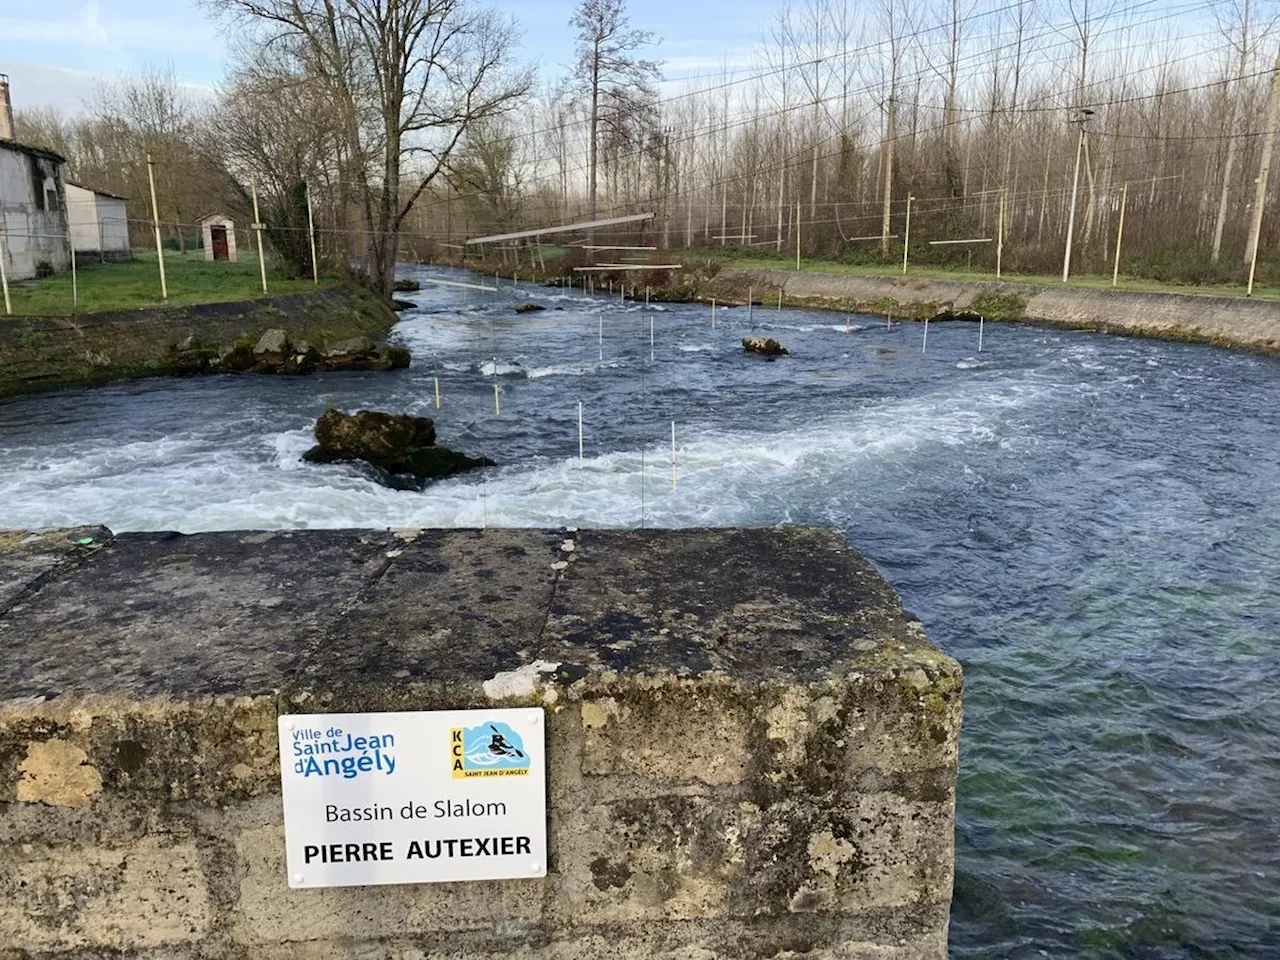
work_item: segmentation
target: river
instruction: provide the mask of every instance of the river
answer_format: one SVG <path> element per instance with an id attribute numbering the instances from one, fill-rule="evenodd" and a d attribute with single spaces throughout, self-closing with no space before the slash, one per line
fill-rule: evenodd
<path id="1" fill-rule="evenodd" d="M 709 306 L 654 306 L 502 283 L 499 292 L 427 288 L 391 334 L 415 354 L 409 371 L 286 378 L 235 376 L 141 382 L 0 401 L 0 528 L 102 523 L 117 531 L 306 527 L 819 525 L 838 529 L 875 562 L 944 650 L 964 663 L 967 696 L 958 794 L 956 887 L 951 935 L 953 958 L 1225 958 L 1280 957 L 1280 361 L 1213 348 L 1008 325 L 987 325 L 981 354 L 976 323 L 938 323 L 901 325 L 866 316 L 767 308 L 719 310 L 713 330 Z M 440 443 L 497 460 L 500 467 L 410 493 L 375 486 L 357 467 L 302 464 L 314 418 L 328 406 L 395 410 L 436 417 Z M 738 342 L 748 331 L 778 337 L 794 354 L 773 363 L 743 354 Z M 405 267 L 405 274 L 471 280 L 459 271 Z M 525 300 L 550 309 L 517 317 L 511 307 Z M 439 373 L 443 407 L 434 409 L 432 374 Z M 578 403 L 582 403 L 583 459 L 578 458 Z"/>

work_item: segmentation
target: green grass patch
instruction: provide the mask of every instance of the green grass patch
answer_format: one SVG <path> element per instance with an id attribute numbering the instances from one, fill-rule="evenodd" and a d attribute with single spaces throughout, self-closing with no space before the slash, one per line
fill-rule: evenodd
<path id="1" fill-rule="evenodd" d="M 1116 289 L 1128 291 L 1228 297 L 1246 297 L 1246 287 L 1241 284 L 1221 284 L 1205 285 L 1177 284 L 1122 276 L 1118 278 Z M 900 265 L 896 268 L 882 264 L 848 264 L 830 260 L 801 260 L 801 272 L 883 277 L 902 276 Z M 1073 277 L 1064 285 L 1059 275 L 1012 274 L 1006 271 L 1001 278 L 1005 282 L 1058 287 L 1072 287 L 1092 289 L 1112 289 L 1111 276 L 1082 275 Z M 982 282 L 995 282 L 994 273 L 936 266 L 909 266 L 906 278 Z M 795 270 L 794 259 L 789 261 L 769 258 L 756 258 L 738 255 L 723 260 L 724 266 L 747 269 L 774 269 Z M 1254 284 L 1253 299 L 1280 299 L 1280 286 Z"/>
<path id="2" fill-rule="evenodd" d="M 153 252 L 139 254 L 131 261 L 85 265 L 77 269 L 74 303 L 71 272 L 60 273 L 45 279 L 11 284 L 12 313 L 16 315 L 64 315 L 163 306 L 157 259 Z M 246 257 L 235 263 L 205 261 L 200 251 L 183 256 L 174 252 L 166 252 L 165 261 L 169 305 L 184 305 L 252 299 L 262 297 L 261 278 L 256 257 Z M 289 279 L 276 276 L 268 263 L 268 295 L 277 295 L 307 291 L 316 288 L 311 279 Z M 321 285 L 333 284 L 337 278 L 321 277 Z"/>

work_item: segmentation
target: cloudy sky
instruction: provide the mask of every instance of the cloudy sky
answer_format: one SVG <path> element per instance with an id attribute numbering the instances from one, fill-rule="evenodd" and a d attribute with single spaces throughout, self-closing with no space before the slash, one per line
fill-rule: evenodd
<path id="1" fill-rule="evenodd" d="M 49 105 L 71 112 L 81 111 L 100 79 L 132 73 L 149 66 L 172 68 L 180 80 L 194 87 L 210 89 L 222 78 L 224 39 L 196 0 L 0 0 L 0 71 L 10 74 L 15 108 Z M 724 59 L 739 65 L 753 59 L 752 49 L 776 0 L 631 0 L 632 25 L 655 31 L 663 40 L 657 55 L 667 61 L 666 74 L 674 78 L 715 71 Z M 499 0 L 493 5 L 517 17 L 524 31 L 524 54 L 541 65 L 541 77 L 555 76 L 571 58 L 573 38 L 567 23 L 575 4 L 572 0 Z"/>

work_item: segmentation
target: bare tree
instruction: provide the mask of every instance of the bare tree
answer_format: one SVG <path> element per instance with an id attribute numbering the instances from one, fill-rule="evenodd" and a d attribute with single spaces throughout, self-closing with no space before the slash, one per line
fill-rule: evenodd
<path id="1" fill-rule="evenodd" d="M 387 297 L 393 292 L 400 229 L 417 199 L 444 171 L 466 132 L 475 125 L 510 111 L 529 89 L 531 75 L 511 62 L 516 33 L 514 23 L 465 0 L 326 0 L 312 4 L 295 0 L 205 0 L 245 30 L 251 43 L 293 62 L 294 72 L 316 78 L 341 135 L 340 176 L 358 209 L 364 233 L 363 264 L 371 286 Z"/>
<path id="2" fill-rule="evenodd" d="M 582 0 L 569 23 L 578 30 L 577 53 L 574 78 L 588 101 L 588 197 L 591 219 L 597 219 L 597 188 L 601 124 L 615 145 L 626 139 L 628 129 L 646 110 L 651 110 L 656 94 L 656 81 L 660 79 L 660 63 L 637 56 L 635 52 L 658 41 L 652 32 L 630 28 L 624 0 Z"/>

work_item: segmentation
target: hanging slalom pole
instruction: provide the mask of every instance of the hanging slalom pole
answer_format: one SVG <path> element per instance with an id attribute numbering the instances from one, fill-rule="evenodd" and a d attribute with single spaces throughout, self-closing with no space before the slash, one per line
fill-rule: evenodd
<path id="1" fill-rule="evenodd" d="M 677 481 L 677 465 L 676 442 L 676 424 L 674 420 L 671 423 L 671 477 L 673 490 L 675 489 Z"/>
<path id="2" fill-rule="evenodd" d="M 716 330 L 716 299 L 712 297 L 711 304 L 711 328 Z"/>
<path id="3" fill-rule="evenodd" d="M 887 313 L 887 324 L 886 329 L 891 331 L 892 319 L 892 315 L 891 311 Z"/>
<path id="4" fill-rule="evenodd" d="M 749 326 L 751 325 L 753 314 L 753 304 L 752 289 L 749 285 L 748 292 L 748 316 Z"/>
<path id="5" fill-rule="evenodd" d="M 844 328 L 844 331 L 847 335 L 851 330 L 851 317 L 850 310 L 847 299 L 845 303 L 846 315 L 846 320 Z"/>
<path id="6" fill-rule="evenodd" d="M 495 416 L 500 416 L 500 411 L 499 389 L 498 372 L 498 361 L 496 356 L 494 357 L 493 378 L 494 401 L 495 409 Z"/>
<path id="7" fill-rule="evenodd" d="M 926 352 L 927 348 L 927 343 L 928 327 L 929 321 L 927 316 L 924 323 L 924 331 L 922 343 L 922 354 Z"/>
<path id="8" fill-rule="evenodd" d="M 983 339 L 984 317 L 980 315 L 980 320 L 978 344 L 978 352 L 982 352 Z"/>
<path id="9" fill-rule="evenodd" d="M 650 286 L 646 284 L 645 291 L 646 294 L 645 303 L 647 307 L 650 303 Z"/>
<path id="10" fill-rule="evenodd" d="M 603 362 L 603 318 L 602 312 L 598 314 L 598 332 L 599 354 L 599 360 Z"/>
<path id="11" fill-rule="evenodd" d="M 655 343 L 654 328 L 654 319 L 652 315 L 650 315 L 650 343 L 651 351 L 650 362 L 654 362 L 654 347 Z"/>
<path id="12" fill-rule="evenodd" d="M 441 407 L 441 398 L 439 372 L 439 366 L 437 361 L 434 365 L 434 369 L 433 382 L 434 380 L 435 409 L 439 410 Z"/>
<path id="13" fill-rule="evenodd" d="M 780 285 L 778 292 L 778 311 L 781 312 L 783 303 L 783 289 Z"/>
<path id="14" fill-rule="evenodd" d="M 583 428 L 583 406 L 582 402 L 578 402 L 578 438 L 579 460 L 579 469 L 584 468 L 584 451 Z"/>

